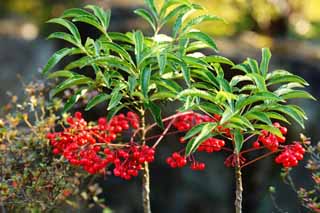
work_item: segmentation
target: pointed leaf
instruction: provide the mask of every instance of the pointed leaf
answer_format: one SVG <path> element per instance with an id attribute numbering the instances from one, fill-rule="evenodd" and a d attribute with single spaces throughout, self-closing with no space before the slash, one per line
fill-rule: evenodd
<path id="1" fill-rule="evenodd" d="M 138 9 L 137 9 L 133 12 L 143 18 L 144 20 L 148 22 L 154 31 L 156 30 L 155 21 L 151 15 L 147 10 L 140 8 Z"/>
<path id="2" fill-rule="evenodd" d="M 65 27 L 70 31 L 78 45 L 81 45 L 81 37 L 79 32 L 76 26 L 71 22 L 65 19 L 61 18 L 53 18 L 48 21 L 48 23 L 54 23 L 59 24 Z"/>
<path id="3" fill-rule="evenodd" d="M 148 96 L 149 88 L 149 84 L 151 76 L 151 69 L 152 68 L 148 67 L 144 69 L 143 70 L 141 74 L 140 81 L 142 93 L 146 99 Z"/>
<path id="4" fill-rule="evenodd" d="M 111 97 L 107 110 L 110 110 L 119 105 L 120 102 L 123 96 L 122 95 L 120 92 L 120 87 L 116 87 L 118 88 L 115 88 L 111 94 Z"/>
<path id="5" fill-rule="evenodd" d="M 85 110 L 87 111 L 91 109 L 97 105 L 109 99 L 110 99 L 110 95 L 104 94 L 105 93 L 100 93 L 102 94 L 99 94 L 90 100 L 87 104 Z"/>
<path id="6" fill-rule="evenodd" d="M 271 56 L 271 53 L 269 49 L 267 48 L 263 48 L 262 51 L 262 57 L 260 65 L 260 69 L 262 76 L 266 77 L 268 72 L 268 68 Z"/>
<path id="7" fill-rule="evenodd" d="M 43 69 L 42 72 L 42 74 L 46 74 L 57 64 L 66 56 L 70 54 L 74 49 L 75 48 L 64 48 L 54 53 L 49 59 L 47 63 Z"/>
<path id="8" fill-rule="evenodd" d="M 190 32 L 186 34 L 186 37 L 192 39 L 194 39 L 200 41 L 204 43 L 217 52 L 218 50 L 214 40 L 212 39 L 214 38 L 212 38 L 206 34 L 202 32 Z"/>
<path id="9" fill-rule="evenodd" d="M 237 154 L 238 152 L 239 154 L 241 150 L 243 145 L 244 138 L 239 129 L 235 129 L 233 132 L 234 136 L 234 141 Z"/>
<path id="10" fill-rule="evenodd" d="M 71 96 L 65 104 L 63 109 L 62 114 L 70 110 L 74 105 L 74 104 L 78 102 L 78 100 L 86 94 L 88 90 L 87 88 L 83 88 L 85 89 L 81 89 L 76 92 L 73 96 Z"/>
<path id="11" fill-rule="evenodd" d="M 151 102 L 145 103 L 147 107 L 150 111 L 152 115 L 154 120 L 155 120 L 159 127 L 163 129 L 164 127 L 164 125 L 162 119 L 161 112 L 161 108 L 157 105 L 150 101 Z"/>

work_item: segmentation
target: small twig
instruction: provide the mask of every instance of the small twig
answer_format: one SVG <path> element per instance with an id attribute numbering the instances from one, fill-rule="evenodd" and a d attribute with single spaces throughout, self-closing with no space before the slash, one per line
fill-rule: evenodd
<path id="1" fill-rule="evenodd" d="M 157 147 L 157 146 L 161 141 L 167 133 L 172 125 L 176 119 L 176 117 L 174 118 L 170 121 L 168 125 L 161 135 L 152 147 L 153 148 Z"/>
<path id="2" fill-rule="evenodd" d="M 277 151 L 270 152 L 263 155 L 254 159 L 255 160 L 252 160 L 244 164 L 239 168 L 243 169 L 242 168 L 251 164 L 257 161 L 267 157 L 271 155 L 280 151 L 281 150 L 277 150 Z"/>

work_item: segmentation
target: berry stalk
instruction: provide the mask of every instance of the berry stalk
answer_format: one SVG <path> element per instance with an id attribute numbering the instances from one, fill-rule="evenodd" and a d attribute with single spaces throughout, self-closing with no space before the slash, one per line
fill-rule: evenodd
<path id="1" fill-rule="evenodd" d="M 143 212 L 146 213 L 151 213 L 150 194 L 150 177 L 149 166 L 148 162 L 145 162 L 143 166 L 142 183 L 142 192 L 143 208 Z M 146 132 L 145 113 L 144 109 L 141 109 L 141 133 L 141 137 L 142 145 L 145 145 L 146 143 Z"/>
<path id="2" fill-rule="evenodd" d="M 236 155 L 237 161 L 235 168 L 236 187 L 236 191 L 235 206 L 236 213 L 242 213 L 242 194 L 243 190 L 242 181 L 242 176 L 240 164 L 240 158 L 239 154 Z"/>

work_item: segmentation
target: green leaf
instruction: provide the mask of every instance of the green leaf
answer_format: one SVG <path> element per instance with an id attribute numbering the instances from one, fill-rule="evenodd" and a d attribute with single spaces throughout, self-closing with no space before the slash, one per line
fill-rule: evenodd
<path id="1" fill-rule="evenodd" d="M 110 121 L 114 116 L 115 115 L 123 108 L 128 105 L 126 104 L 122 104 L 118 105 L 119 106 L 113 108 L 108 112 L 107 116 L 107 120 Z"/>
<path id="2" fill-rule="evenodd" d="M 147 108 L 149 109 L 154 119 L 158 125 L 159 127 L 163 129 L 164 127 L 164 125 L 162 119 L 161 112 L 161 108 L 157 105 L 150 101 L 151 102 L 145 103 Z"/>
<path id="3" fill-rule="evenodd" d="M 120 87 L 118 87 L 114 89 L 111 94 L 111 97 L 107 110 L 110 110 L 119 105 L 120 102 L 122 98 L 122 94 L 120 92 Z"/>
<path id="4" fill-rule="evenodd" d="M 190 32 L 186 34 L 186 38 L 193 39 L 200 41 L 204 43 L 217 52 L 218 52 L 218 50 L 214 40 L 212 39 L 214 38 L 212 38 L 206 34 L 202 32 Z"/>
<path id="5" fill-rule="evenodd" d="M 202 15 L 192 19 L 186 23 L 182 30 L 182 32 L 188 32 L 192 26 L 197 25 L 205 21 L 222 21 L 223 19 L 217 16 L 209 15 Z"/>
<path id="6" fill-rule="evenodd" d="M 202 142 L 211 137 L 212 137 L 212 133 L 211 132 L 216 128 L 217 124 L 215 123 L 206 123 L 201 130 L 201 131 L 196 137 L 189 141 L 186 147 L 186 156 L 188 156 L 196 150 Z"/>
<path id="7" fill-rule="evenodd" d="M 266 114 L 269 118 L 285 122 L 289 124 L 291 124 L 284 116 L 278 113 L 274 112 L 264 112 L 264 114 Z"/>
<path id="8" fill-rule="evenodd" d="M 294 120 L 304 129 L 304 120 L 303 116 L 296 111 L 292 106 L 288 105 L 278 105 L 280 104 L 276 105 L 270 108 L 274 111 L 277 111 L 282 113 L 290 117 Z"/>
<path id="9" fill-rule="evenodd" d="M 156 31 L 156 25 L 155 21 L 151 15 L 147 10 L 141 8 L 137 9 L 133 12 L 143 18 L 144 20 L 148 22 L 154 31 Z"/>
<path id="10" fill-rule="evenodd" d="M 167 64 L 167 55 L 163 52 L 161 52 L 157 57 L 158 62 L 159 66 L 159 71 L 161 76 L 164 72 Z"/>
<path id="11" fill-rule="evenodd" d="M 253 126 L 257 129 L 265 130 L 277 136 L 282 137 L 282 133 L 280 132 L 279 128 L 274 127 L 273 125 L 268 125 L 256 124 Z"/>
<path id="12" fill-rule="evenodd" d="M 190 74 L 190 70 L 187 65 L 188 64 L 182 63 L 181 62 L 181 67 L 184 79 L 188 87 L 192 86 L 191 85 L 190 79 L 191 80 Z"/>
<path id="13" fill-rule="evenodd" d="M 235 115 L 233 116 L 229 119 L 229 123 L 235 124 L 239 124 L 237 125 L 241 126 L 241 129 L 247 130 L 248 127 L 250 130 L 254 130 L 254 128 L 250 121 L 244 117 L 239 115 Z"/>
<path id="14" fill-rule="evenodd" d="M 262 51 L 262 57 L 260 65 L 260 69 L 262 76 L 266 77 L 268 72 L 268 68 L 271 57 L 271 53 L 269 49 L 270 48 L 263 48 Z"/>
<path id="15" fill-rule="evenodd" d="M 148 7 L 151 11 L 154 17 L 158 18 L 158 14 L 157 9 L 155 5 L 154 0 L 145 0 L 145 2 Z"/>
<path id="16" fill-rule="evenodd" d="M 85 66 L 94 64 L 95 63 L 103 67 L 109 66 L 107 67 L 114 67 L 124 71 L 130 74 L 131 74 L 135 75 L 134 71 L 134 67 L 131 66 L 133 65 L 125 61 L 120 58 L 113 56 L 101 56 L 103 57 L 98 57 L 94 59 L 87 61 L 87 65 L 86 63 Z"/>
<path id="17" fill-rule="evenodd" d="M 74 104 L 78 102 L 78 100 L 86 94 L 88 90 L 87 88 L 83 88 L 85 89 L 80 89 L 72 96 L 71 96 L 65 104 L 63 109 L 62 114 L 70 110 L 74 105 Z"/>
<path id="18" fill-rule="evenodd" d="M 182 22 L 184 14 L 182 14 L 178 16 L 173 26 L 172 33 L 172 37 L 175 38 L 176 38 L 181 28 L 182 24 Z"/>
<path id="19" fill-rule="evenodd" d="M 208 63 L 218 63 L 227 64 L 233 66 L 234 66 L 234 63 L 230 60 L 229 59 L 222 56 L 214 55 L 210 55 L 212 56 L 207 56 L 202 59 Z"/>
<path id="20" fill-rule="evenodd" d="M 186 89 L 179 93 L 177 97 L 179 100 L 182 96 L 183 98 L 188 96 L 195 97 L 199 97 L 212 102 L 215 102 L 215 96 L 206 91 L 197 89 L 195 88 L 189 88 L 191 89 Z"/>
<path id="21" fill-rule="evenodd" d="M 72 9 L 68 9 L 64 11 L 62 16 L 60 17 L 63 18 L 71 18 L 81 16 L 91 16 L 91 14 L 85 10 L 77 8 L 70 8 Z"/>
<path id="22" fill-rule="evenodd" d="M 102 93 L 100 94 L 99 94 L 90 100 L 86 106 L 85 110 L 87 111 L 91 109 L 97 105 L 109 99 L 110 99 L 110 95 L 109 95 Z"/>
<path id="23" fill-rule="evenodd" d="M 267 74 L 267 80 L 268 86 L 271 85 L 282 83 L 288 83 L 290 82 L 295 83 L 299 83 L 305 86 L 307 86 L 309 85 L 304 79 L 299 76 L 293 74 L 287 71 L 283 70 L 276 70 Z"/>
<path id="24" fill-rule="evenodd" d="M 98 17 L 99 20 L 101 24 L 104 28 L 105 31 L 109 26 L 110 18 L 111 14 L 110 10 L 105 11 L 100 7 L 93 5 L 88 5 L 84 7 L 93 11 L 96 17 Z"/>
<path id="25" fill-rule="evenodd" d="M 141 61 L 143 57 L 142 58 L 142 54 L 144 47 L 143 40 L 144 42 L 144 37 L 141 31 L 135 31 L 133 35 L 135 46 L 136 63 L 139 64 L 140 64 Z"/>
<path id="26" fill-rule="evenodd" d="M 47 63 L 43 69 L 42 72 L 42 74 L 46 74 L 57 64 L 66 56 L 70 54 L 74 49 L 75 48 L 64 48 L 54 53 L 49 59 Z"/>
<path id="27" fill-rule="evenodd" d="M 159 80 L 154 80 L 154 81 L 156 84 L 157 85 L 165 88 L 174 93 L 177 93 L 182 91 L 182 87 L 179 84 L 172 80 L 165 79 L 161 79 Z"/>
<path id="28" fill-rule="evenodd" d="M 48 37 L 48 39 L 57 39 L 64 40 L 78 47 L 79 47 L 79 44 L 75 38 L 71 35 L 67 33 L 63 32 L 55 32 L 51 34 Z"/>
<path id="29" fill-rule="evenodd" d="M 62 70 L 58 71 L 51 73 L 47 76 L 48 79 L 59 78 L 61 77 L 66 78 L 70 78 L 74 76 L 75 74 L 76 76 L 76 73 L 66 70 Z"/>
<path id="30" fill-rule="evenodd" d="M 164 91 L 162 92 L 158 92 L 152 95 L 150 98 L 151 101 L 159 100 L 163 100 L 174 99 L 176 98 L 176 94 L 168 91 L 164 92 Z"/>
<path id="31" fill-rule="evenodd" d="M 258 62 L 256 60 L 249 58 L 247 60 L 249 65 L 252 72 L 260 75 L 260 71 L 259 69 Z"/>
<path id="32" fill-rule="evenodd" d="M 241 150 L 243 145 L 244 138 L 239 129 L 235 129 L 233 132 L 234 136 L 234 141 L 237 154 L 238 152 L 239 154 Z"/>
<path id="33" fill-rule="evenodd" d="M 226 108 L 222 115 L 222 117 L 220 121 L 221 126 L 223 124 L 224 124 L 230 120 L 235 114 L 230 108 Z"/>
<path id="34" fill-rule="evenodd" d="M 94 27 L 100 31 L 100 32 L 105 33 L 106 33 L 105 28 L 102 26 L 101 25 L 97 19 L 97 18 L 91 15 L 89 16 L 79 16 L 72 19 L 73 22 L 80 22 L 88 24 Z"/>
<path id="35" fill-rule="evenodd" d="M 185 139 L 183 140 L 189 140 L 187 139 L 191 138 L 197 134 L 201 132 L 205 125 L 206 127 L 206 125 L 210 123 L 208 122 L 203 122 L 205 123 L 201 123 L 193 127 L 187 132 L 183 138 Z"/>
<path id="36" fill-rule="evenodd" d="M 237 85 L 239 83 L 245 81 L 252 81 L 252 78 L 248 77 L 250 76 L 244 75 L 235 75 L 237 76 L 233 76 L 230 82 L 230 86 L 233 87 Z"/>
<path id="37" fill-rule="evenodd" d="M 68 79 L 59 84 L 58 86 L 51 90 L 51 92 L 50 96 L 52 97 L 59 93 L 60 92 L 64 90 L 73 87 L 71 86 L 82 85 L 87 85 L 91 83 L 93 83 L 92 79 L 85 76 L 80 75 L 76 75 L 71 78 Z"/>
<path id="38" fill-rule="evenodd" d="M 133 44 L 133 41 L 126 35 L 122 33 L 118 32 L 109 32 L 108 34 L 110 38 L 114 41 L 118 41 L 126 43 Z"/>
<path id="39" fill-rule="evenodd" d="M 146 68 L 142 70 L 140 80 L 141 87 L 142 93 L 146 99 L 147 97 L 148 99 L 149 85 L 149 84 L 151 76 L 151 69 L 150 67 L 146 67 Z"/>
<path id="40" fill-rule="evenodd" d="M 251 78 L 255 83 L 257 87 L 260 91 L 266 91 L 267 89 L 265 82 L 265 79 L 260 75 L 256 73 L 250 73 L 246 75 Z"/>
<path id="41" fill-rule="evenodd" d="M 252 111 L 247 112 L 244 116 L 245 117 L 250 121 L 251 120 L 257 120 L 265 123 L 269 125 L 272 125 L 272 122 L 266 113 L 257 111 L 250 110 Z"/>
<path id="42" fill-rule="evenodd" d="M 105 49 L 109 49 L 115 52 L 123 59 L 124 59 L 132 64 L 134 64 L 130 55 L 123 47 L 115 43 L 111 42 L 103 42 L 102 45 Z"/>
<path id="43" fill-rule="evenodd" d="M 128 88 L 131 95 L 132 95 L 137 85 L 137 79 L 133 76 L 129 76 L 128 79 Z"/>
<path id="44" fill-rule="evenodd" d="M 48 21 L 48 23 L 55 23 L 61 25 L 65 27 L 70 31 L 73 36 L 73 37 L 79 46 L 81 45 L 81 37 L 79 32 L 76 26 L 71 22 L 65 19 L 61 18 L 53 18 Z"/>
<path id="45" fill-rule="evenodd" d="M 92 60 L 93 59 L 89 56 L 84 56 L 76 60 L 74 60 L 64 68 L 67 70 L 71 70 L 75 68 L 80 68 L 80 69 L 88 65 L 88 62 Z"/>
<path id="46" fill-rule="evenodd" d="M 195 110 L 200 110 L 206 113 L 214 114 L 218 114 L 221 115 L 223 111 L 216 105 L 208 102 L 203 102 L 203 103 L 195 105 L 193 108 Z"/>
<path id="47" fill-rule="evenodd" d="M 160 24 L 165 24 L 172 19 L 172 18 L 181 16 L 185 14 L 189 9 L 190 11 L 190 7 L 186 5 L 181 5 L 177 7 L 172 10 L 164 17 L 162 23 Z"/>
<path id="48" fill-rule="evenodd" d="M 250 73 L 252 73 L 250 66 L 246 63 L 241 63 L 243 64 L 239 64 L 232 67 L 232 69 L 234 69 L 242 71 L 247 74 Z"/>
<path id="49" fill-rule="evenodd" d="M 299 90 L 285 89 L 285 92 L 283 88 L 282 90 L 278 90 L 274 92 L 279 95 L 282 98 L 286 100 L 289 99 L 294 99 L 298 98 L 309 99 L 316 100 L 311 94 L 305 91 Z"/>
<path id="50" fill-rule="evenodd" d="M 243 99 L 237 101 L 236 106 L 236 110 L 240 110 L 248 105 L 252 104 L 256 102 L 263 101 L 282 101 L 282 99 L 274 94 L 270 92 L 260 92 Z"/>

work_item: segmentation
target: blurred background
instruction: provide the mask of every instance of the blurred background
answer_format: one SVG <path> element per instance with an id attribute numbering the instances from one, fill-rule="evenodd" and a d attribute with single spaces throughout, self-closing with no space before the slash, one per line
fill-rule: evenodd
<path id="1" fill-rule="evenodd" d="M 223 17 L 227 23 L 218 22 L 202 25 L 200 28 L 215 37 L 221 54 L 230 58 L 238 63 L 249 57 L 260 58 L 260 47 L 270 47 L 273 54 L 270 67 L 286 69 L 300 75 L 310 83 L 309 92 L 320 99 L 320 0 L 198 0 L 193 2 L 206 6 L 209 13 Z M 22 94 L 21 81 L 28 82 L 41 77 L 38 71 L 46 62 L 52 53 L 62 47 L 64 43 L 57 41 L 49 41 L 45 38 L 51 32 L 55 31 L 57 26 L 46 24 L 47 19 L 61 15 L 66 8 L 79 7 L 89 4 L 97 4 L 112 9 L 111 31 L 130 31 L 138 28 L 148 32 L 145 24 L 133 14 L 133 10 L 144 3 L 140 0 L 6 0 L 0 0 L 0 105 L 6 104 L 11 94 Z M 223 163 L 225 156 L 219 152 L 209 156 L 205 155 L 199 157 L 208 162 L 205 172 L 193 172 L 187 168 L 180 170 L 172 170 L 164 163 L 168 153 L 172 152 L 174 145 L 161 148 L 159 160 L 152 164 L 152 194 L 151 192 L 153 212 L 183 213 L 194 212 L 202 213 L 209 212 L 227 213 L 233 210 L 233 171 L 224 167 Z M 280 176 L 280 167 L 274 164 L 269 158 L 243 170 L 245 176 L 244 191 L 244 212 L 253 213 L 257 212 L 262 213 L 277 212 L 268 192 L 268 187 L 273 184 L 277 189 L 277 204 L 287 212 L 307 212 L 300 206 L 296 197 L 289 187 L 282 182 Z M 130 182 L 122 181 L 117 178 L 99 179 L 103 187 L 106 203 L 113 211 L 126 213 L 141 212 L 140 183 L 138 179 Z M 311 101 L 299 100 L 298 104 L 306 110 L 309 118 L 306 124 L 306 129 L 302 130 L 294 125 L 289 127 L 289 139 L 293 140 L 299 137 L 298 133 L 302 132 L 311 138 L 314 143 L 320 140 L 320 131 L 318 131 L 320 112 L 318 103 Z M 294 178 L 301 186 L 308 186 L 310 179 L 301 165 L 295 172 Z M 102 209 L 82 210 L 80 212 L 98 212 Z M 90 34 L 90 29 L 81 26 L 81 31 Z M 168 142 L 178 140 L 174 136 Z M 95 116 L 102 113 L 94 112 Z"/>

